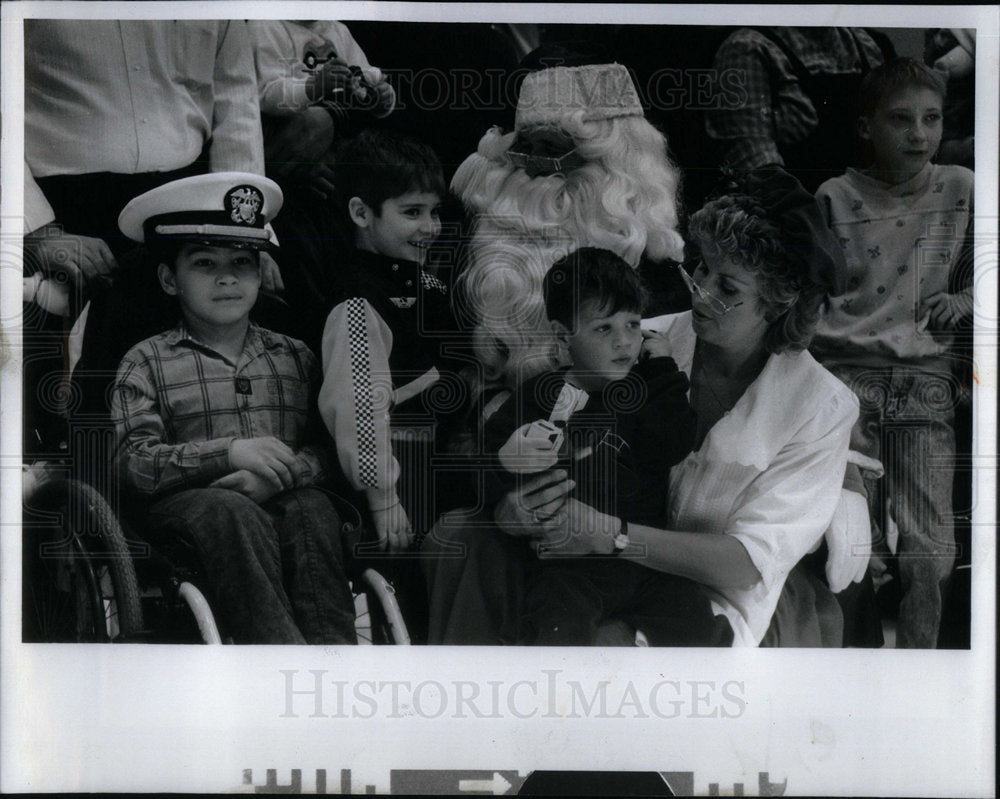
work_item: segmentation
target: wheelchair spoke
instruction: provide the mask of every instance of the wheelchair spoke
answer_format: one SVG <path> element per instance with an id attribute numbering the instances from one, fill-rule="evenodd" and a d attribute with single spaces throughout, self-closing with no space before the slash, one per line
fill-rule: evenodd
<path id="1" fill-rule="evenodd" d="M 111 571 L 107 565 L 102 565 L 96 571 L 97 584 L 103 608 L 104 624 L 107 636 L 112 642 L 120 636 L 120 630 L 118 622 L 118 608 L 114 593 Z"/>
<path id="2" fill-rule="evenodd" d="M 372 622 L 372 615 L 369 611 L 368 606 L 368 598 L 364 591 L 355 595 L 355 628 L 358 641 L 359 644 L 369 645 L 374 644 L 374 638 Z"/>
<path id="3" fill-rule="evenodd" d="M 94 619 L 92 613 L 92 599 L 88 591 L 87 581 L 81 572 L 78 558 L 68 557 L 58 557 L 38 558 L 34 565 L 27 590 L 29 601 L 26 613 L 25 625 L 35 634 L 28 634 L 26 640 L 36 640 L 40 642 L 75 642 L 99 640 L 104 636 L 95 635 Z"/>

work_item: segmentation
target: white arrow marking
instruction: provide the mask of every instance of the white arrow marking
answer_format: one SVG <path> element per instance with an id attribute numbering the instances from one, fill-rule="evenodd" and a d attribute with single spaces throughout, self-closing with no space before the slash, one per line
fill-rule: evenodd
<path id="1" fill-rule="evenodd" d="M 463 792 L 490 792 L 495 795 L 505 794 L 512 786 L 501 774 L 494 772 L 492 780 L 459 780 L 459 790 Z"/>

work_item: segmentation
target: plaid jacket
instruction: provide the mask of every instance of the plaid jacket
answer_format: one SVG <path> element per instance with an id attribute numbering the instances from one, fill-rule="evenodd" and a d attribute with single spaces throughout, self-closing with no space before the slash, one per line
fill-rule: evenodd
<path id="1" fill-rule="evenodd" d="M 719 48 L 714 63 L 716 71 L 738 75 L 745 90 L 745 99 L 735 105 L 723 103 L 706 112 L 705 125 L 707 136 L 718 143 L 724 162 L 736 169 L 754 169 L 765 165 L 785 163 L 780 151 L 785 146 L 804 141 L 817 127 L 821 118 L 801 83 L 801 74 L 834 76 L 861 75 L 870 66 L 883 63 L 882 51 L 866 32 L 857 28 L 779 28 L 759 30 L 744 27 L 730 35 Z M 799 64 L 792 64 L 789 53 L 794 53 Z M 856 99 L 844 97 L 843 102 L 850 104 Z"/>
<path id="2" fill-rule="evenodd" d="M 314 410 L 320 375 L 317 360 L 303 343 L 251 324 L 240 360 L 235 365 L 209 347 L 194 340 L 182 325 L 139 343 L 126 354 L 117 372 L 111 403 L 116 442 L 115 464 L 123 484 L 134 493 L 154 495 L 205 485 L 233 471 L 229 463 L 229 447 L 233 440 L 274 436 L 297 452 L 307 482 L 316 482 L 326 471 L 327 457 L 323 447 L 316 445 L 325 434 Z"/>

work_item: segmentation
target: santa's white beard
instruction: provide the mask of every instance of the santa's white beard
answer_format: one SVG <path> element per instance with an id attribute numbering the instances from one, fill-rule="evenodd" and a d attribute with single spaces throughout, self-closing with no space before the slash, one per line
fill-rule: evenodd
<path id="1" fill-rule="evenodd" d="M 567 175 L 530 177 L 523 171 L 500 161 L 510 138 L 485 136 L 477 153 L 470 156 L 457 171 L 451 188 L 477 217 L 471 244 L 471 257 L 460 281 L 459 300 L 476 324 L 474 339 L 487 384 L 498 383 L 513 387 L 521 381 L 554 367 L 553 340 L 545 312 L 542 290 L 543 277 L 554 262 L 579 247 L 592 246 L 611 250 L 636 268 L 648 240 L 632 219 L 622 225 L 606 206 L 608 170 L 600 163 L 588 163 Z"/>
<path id="2" fill-rule="evenodd" d="M 523 380 L 552 368 L 555 364 L 551 356 L 553 340 L 546 316 L 542 291 L 543 277 L 552 263 L 577 247 L 573 239 L 557 228 L 543 228 L 532 232 L 522 225 L 512 224 L 512 217 L 500 220 L 492 216 L 484 216 L 478 221 L 472 242 L 473 252 L 471 261 L 461 277 L 457 301 L 466 305 L 459 312 L 476 321 L 474 339 L 477 355 L 484 367 L 486 384 L 500 383 L 512 388 Z"/>
<path id="3" fill-rule="evenodd" d="M 606 165 L 592 161 L 564 175 L 529 177 L 524 170 L 509 165 L 503 159 L 509 137 L 488 133 L 481 142 L 479 150 L 460 165 L 452 182 L 452 188 L 469 210 L 481 217 L 489 217 L 497 229 L 521 237 L 539 235 L 549 238 L 568 238 L 576 247 L 593 246 L 613 251 L 633 266 L 637 265 L 651 238 L 638 217 L 640 212 L 629 199 L 621 197 L 621 180 L 613 180 Z M 653 257 L 659 259 L 671 253 L 650 252 Z"/>

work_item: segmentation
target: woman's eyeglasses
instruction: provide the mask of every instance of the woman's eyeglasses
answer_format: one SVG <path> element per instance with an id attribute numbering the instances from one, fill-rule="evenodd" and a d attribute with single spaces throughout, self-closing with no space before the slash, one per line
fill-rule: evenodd
<path id="1" fill-rule="evenodd" d="M 677 268 L 689 291 L 693 294 L 697 293 L 701 300 L 709 305 L 718 314 L 723 315 L 745 303 L 742 301 L 729 305 L 697 284 L 686 270 L 683 264 L 677 264 Z"/>

